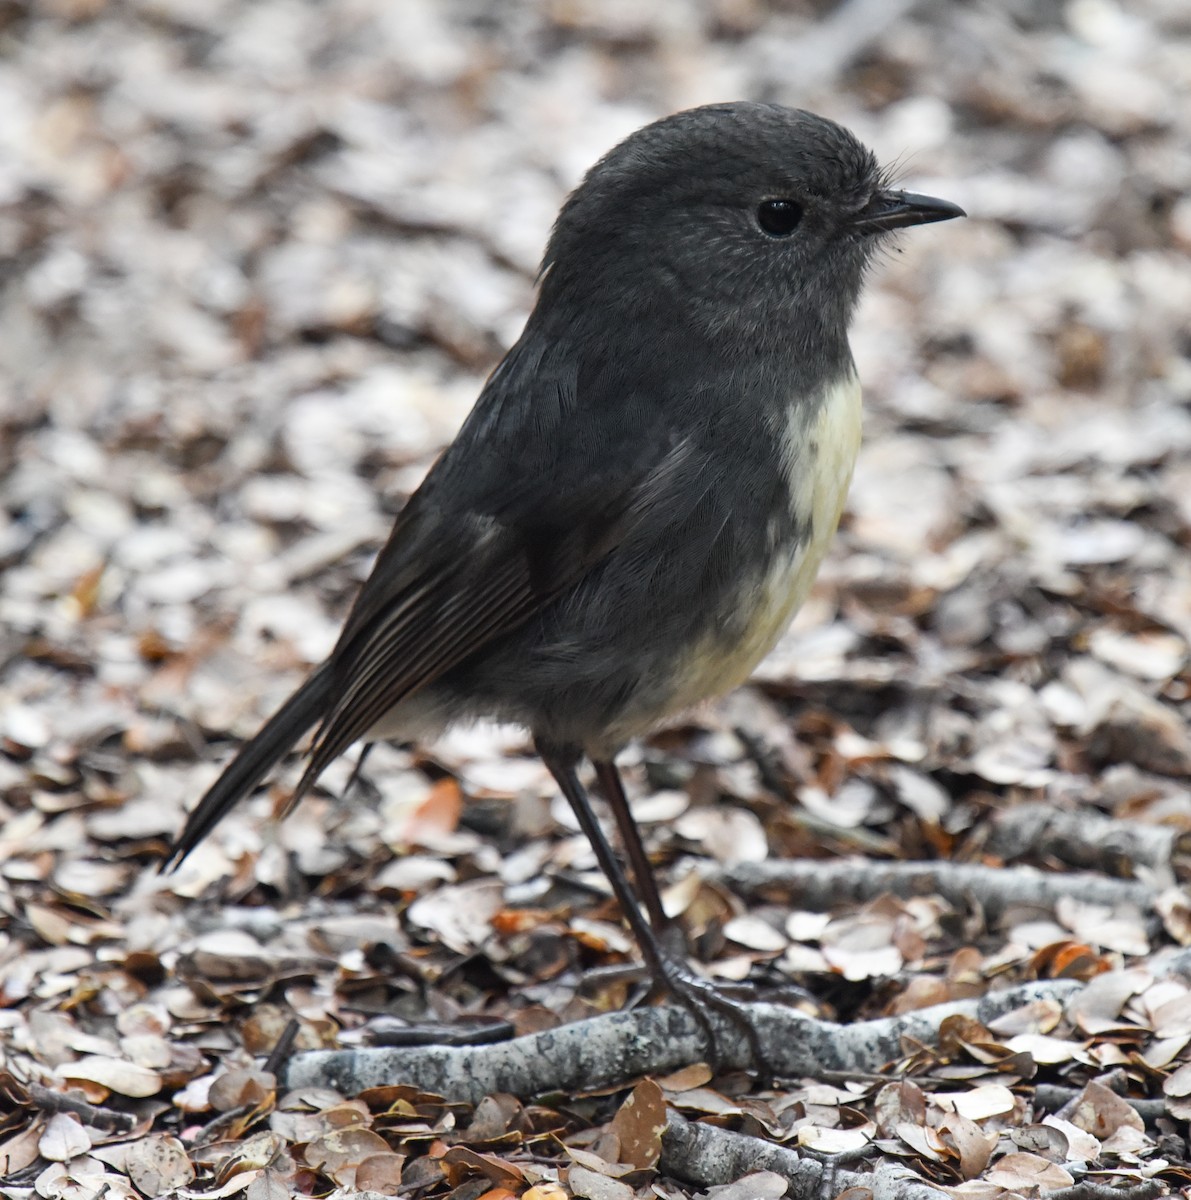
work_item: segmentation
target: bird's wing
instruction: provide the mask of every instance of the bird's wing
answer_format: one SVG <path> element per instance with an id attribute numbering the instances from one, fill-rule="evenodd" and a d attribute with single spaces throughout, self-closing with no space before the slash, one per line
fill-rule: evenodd
<path id="1" fill-rule="evenodd" d="M 666 427 L 664 408 L 639 397 L 631 404 L 593 403 L 594 395 L 582 396 L 574 361 L 529 337 L 516 347 L 489 384 L 464 428 L 402 515 L 359 596 L 332 658 L 334 694 L 297 791 L 305 791 L 333 759 L 377 724 L 396 705 L 527 620 L 570 587 L 629 536 L 692 466 L 691 443 Z"/>
<path id="2" fill-rule="evenodd" d="M 461 431 L 403 511 L 355 603 L 334 652 L 232 760 L 192 812 L 166 863 L 178 864 L 240 799 L 249 793 L 314 724 L 319 727 L 310 762 L 294 797 L 299 798 L 332 760 L 396 704 L 526 620 L 580 578 L 630 533 L 689 464 L 688 445 L 665 429 L 659 405 L 608 391 L 602 378 L 581 398 L 580 369 L 563 344 L 526 334 L 493 375 Z"/>

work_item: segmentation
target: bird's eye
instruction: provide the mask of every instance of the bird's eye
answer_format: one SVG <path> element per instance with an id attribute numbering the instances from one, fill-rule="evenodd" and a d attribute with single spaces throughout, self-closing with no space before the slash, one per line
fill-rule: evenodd
<path id="1" fill-rule="evenodd" d="M 803 206 L 791 198 L 764 200 L 758 207 L 756 214 L 757 221 L 761 229 L 768 234 L 775 237 L 788 236 L 798 227 L 803 215 Z"/>

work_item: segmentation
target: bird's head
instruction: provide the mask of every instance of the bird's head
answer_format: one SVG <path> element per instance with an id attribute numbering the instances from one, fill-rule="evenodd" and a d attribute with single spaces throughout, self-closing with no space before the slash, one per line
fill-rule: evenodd
<path id="1" fill-rule="evenodd" d="M 552 307 L 562 295 L 595 307 L 622 309 L 647 321 L 661 312 L 705 331 L 780 337 L 794 330 L 844 335 L 874 249 L 893 230 L 964 215 L 956 204 L 890 189 L 873 153 L 840 125 L 811 113 L 771 104 L 739 102 L 685 110 L 636 131 L 597 163 L 561 209 L 544 260 L 543 296 L 550 292 Z"/>

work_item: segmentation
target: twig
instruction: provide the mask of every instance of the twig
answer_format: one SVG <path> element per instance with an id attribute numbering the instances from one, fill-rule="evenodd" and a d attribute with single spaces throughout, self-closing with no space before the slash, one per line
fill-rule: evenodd
<path id="1" fill-rule="evenodd" d="M 604 1015 L 497 1044 L 468 1047 L 375 1048 L 309 1052 L 295 1056 L 284 1073 L 285 1087 L 328 1086 L 350 1095 L 369 1087 L 402 1082 L 455 1099 L 473 1101 L 500 1091 L 527 1098 L 552 1091 L 573 1092 L 618 1086 L 646 1074 L 660 1074 L 704 1059 L 707 1047 L 698 1023 L 685 1008 L 664 1006 Z M 902 1056 L 904 1042 L 932 1044 L 944 1019 L 961 1014 L 986 1023 L 1009 1011 L 1041 999 L 1066 1000 L 1083 986 L 1072 980 L 1056 980 L 1022 985 L 975 1000 L 957 1001 L 892 1017 L 846 1025 L 818 1020 L 790 1008 L 764 1003 L 748 1005 L 768 1058 L 761 1067 L 772 1076 L 785 1078 L 816 1077 L 822 1070 L 873 1072 Z M 744 1031 L 724 1017 L 712 1014 L 722 1070 L 752 1066 Z"/>
<path id="2" fill-rule="evenodd" d="M 946 1193 L 897 1165 L 883 1164 L 870 1173 L 839 1169 L 838 1163 L 810 1158 L 792 1149 L 718 1127 L 689 1121 L 671 1112 L 664 1135 L 659 1169 L 666 1174 L 703 1187 L 731 1183 L 750 1173 L 765 1170 L 779 1174 L 789 1182 L 791 1200 L 819 1200 L 828 1184 L 832 1195 L 854 1186 L 863 1187 L 883 1200 L 940 1200 Z"/>
<path id="3" fill-rule="evenodd" d="M 1108 1183 L 1100 1183 L 1084 1180 L 1070 1187 L 1045 1193 L 1045 1200 L 1148 1200 L 1163 1193 L 1163 1185 L 1156 1180 L 1142 1180 L 1130 1186 L 1121 1187 Z"/>
<path id="4" fill-rule="evenodd" d="M 192 1148 L 200 1148 L 221 1140 L 227 1131 L 234 1127 L 235 1123 L 253 1111 L 254 1105 L 249 1102 L 217 1114 L 214 1118 L 185 1139 Z"/>
<path id="5" fill-rule="evenodd" d="M 1169 870 L 1178 843 L 1187 836 L 1173 827 L 1112 819 L 1082 808 L 1077 812 L 1064 812 L 1046 804 L 1025 803 L 1001 813 L 992 825 L 987 844 L 989 850 L 1006 858 L 1031 857 L 1051 857 L 1072 866 L 1121 875 L 1137 866 Z"/>
<path id="6" fill-rule="evenodd" d="M 1152 889 L 1141 883 L 1089 875 L 1048 874 L 1029 867 L 996 868 L 947 861 L 931 862 L 881 863 L 865 860 L 773 860 L 740 864 L 707 872 L 706 877 L 746 894 L 782 892 L 802 908 L 823 912 L 845 902 L 863 902 L 887 893 L 901 897 L 938 895 L 959 906 L 975 900 L 994 921 L 1015 906 L 1052 909 L 1061 897 L 1118 909 L 1129 905 L 1143 912 L 1150 910 L 1155 897 Z"/>
<path id="7" fill-rule="evenodd" d="M 40 1110 L 50 1114 L 71 1113 L 79 1117 L 83 1124 L 95 1129 L 110 1133 L 127 1132 L 135 1125 L 136 1119 L 133 1115 L 95 1106 L 81 1096 L 71 1092 L 62 1092 L 47 1088 L 35 1083 L 30 1083 L 27 1088 L 30 1101 Z"/>
<path id="8" fill-rule="evenodd" d="M 1051 1113 L 1057 1114 L 1069 1103 L 1081 1094 L 1083 1089 L 1056 1084 L 1037 1084 L 1032 1095 L 1035 1108 Z M 1121 1099 L 1137 1112 L 1147 1124 L 1151 1124 L 1162 1117 L 1168 1115 L 1168 1105 L 1165 1099 L 1136 1098 L 1117 1092 Z"/>
<path id="9" fill-rule="evenodd" d="M 300 1022 L 296 1019 L 290 1019 L 283 1030 L 270 1054 L 263 1065 L 263 1070 L 274 1075 L 279 1075 L 282 1066 L 289 1055 L 300 1028 Z"/>

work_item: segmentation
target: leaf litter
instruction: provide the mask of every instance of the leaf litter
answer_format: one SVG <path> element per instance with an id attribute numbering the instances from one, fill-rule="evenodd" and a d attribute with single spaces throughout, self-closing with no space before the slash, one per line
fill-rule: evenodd
<path id="1" fill-rule="evenodd" d="M 1081 3 L 1024 14 L 915 5 L 860 39 L 842 19 L 834 54 L 806 61 L 815 16 L 753 3 L 605 5 L 518 0 L 484 23 L 425 0 L 316 8 L 61 0 L 0 15 L 12 51 L 0 76 L 7 114 L 0 170 L 1 305 L 11 334 L 0 411 L 0 1194 L 10 1197 L 242 1196 L 262 1200 L 346 1190 L 472 1200 L 785 1195 L 788 1180 L 772 1172 L 687 1190 L 667 1174 L 661 1127 L 668 1109 L 810 1153 L 887 1155 L 955 1195 L 1028 1195 L 1086 1180 L 1186 1188 L 1191 996 L 1186 965 L 1191 818 L 1188 342 L 1191 165 L 1185 22 L 1169 3 Z M 330 646 L 343 610 L 397 509 L 464 416 L 483 376 L 524 318 L 541 241 L 566 188 L 614 141 L 653 115 L 731 94 L 767 94 L 839 116 L 890 158 L 911 147 L 910 176 L 971 212 L 941 240 L 911 239 L 867 293 L 853 340 L 867 391 L 867 438 L 842 530 L 806 611 L 744 692 L 655 735 L 629 765 L 632 799 L 673 911 L 711 974 L 804 985 L 838 1021 L 911 1013 L 1027 980 L 1080 980 L 1081 990 L 984 1024 L 943 1023 L 937 1045 L 908 1044 L 880 1078 L 743 1082 L 699 1066 L 595 1096 L 490 1097 L 474 1108 L 394 1084 L 358 1097 L 285 1089 L 265 1061 L 293 1019 L 297 1050 L 366 1044 L 381 1015 L 407 1029 L 499 1018 L 524 1031 L 619 1008 L 631 994 L 633 953 L 601 878 L 519 733 L 478 727 L 418 749 L 381 747 L 352 792 L 345 762 L 279 827 L 293 773 L 237 812 L 175 876 L 154 878 L 151 865 L 221 761 Z M 994 897 L 893 894 L 816 909 L 778 890 L 744 898 L 714 881 L 715 865 L 858 858 L 991 865 L 1141 881 L 1152 902 L 1003 906 Z M 1044 833 L 1008 836 L 1033 805 L 1055 815 Z"/>

